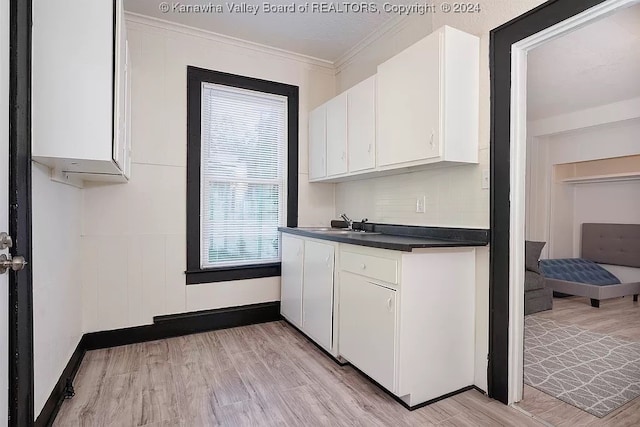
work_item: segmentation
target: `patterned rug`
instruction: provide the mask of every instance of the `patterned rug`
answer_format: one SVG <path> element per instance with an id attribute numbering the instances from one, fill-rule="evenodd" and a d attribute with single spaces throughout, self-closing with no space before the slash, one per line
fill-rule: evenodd
<path id="1" fill-rule="evenodd" d="M 527 316 L 525 320 L 525 335 L 524 382 L 535 388 L 598 417 L 602 417 L 640 395 L 640 343 L 627 341 L 609 336 L 592 332 L 570 325 L 563 325 L 550 320 Z"/>

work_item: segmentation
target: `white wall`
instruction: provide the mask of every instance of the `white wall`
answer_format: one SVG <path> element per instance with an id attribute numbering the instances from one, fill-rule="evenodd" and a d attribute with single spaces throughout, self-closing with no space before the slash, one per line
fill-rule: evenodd
<path id="1" fill-rule="evenodd" d="M 82 293 L 80 277 L 80 266 L 82 261 L 80 255 L 81 205 L 81 190 L 70 186 L 50 181 L 48 167 L 32 163 L 32 258 L 33 284 L 35 415 L 38 415 L 74 351 L 82 334 Z"/>
<path id="2" fill-rule="evenodd" d="M 427 20 L 415 17 L 411 23 L 397 33 L 381 39 L 352 59 L 338 74 L 338 89 L 342 91 L 375 72 L 375 65 L 392 56 L 430 32 L 444 25 L 449 25 L 480 37 L 480 111 L 479 134 L 479 165 L 471 165 L 336 184 L 336 213 L 345 212 L 355 218 L 367 217 L 370 221 L 402 224 L 483 228 L 489 228 L 489 191 L 481 188 L 482 169 L 489 169 L 490 97 L 489 64 L 489 31 L 515 17 L 540 4 L 543 0 L 526 0 L 515 2 L 507 0 L 482 1 L 480 13 L 456 14 L 437 13 L 428 15 L 431 20 L 431 26 Z M 477 249 L 476 300 L 476 367 L 475 384 L 486 391 L 487 386 L 488 322 L 489 263 L 488 248 Z M 415 214 L 415 198 L 423 195 L 427 197 L 426 214 Z M 435 1 L 436 9 L 440 10 L 441 1 Z"/>
<path id="3" fill-rule="evenodd" d="M 377 72 L 377 66 L 432 32 L 431 14 L 427 13 L 423 15 L 411 15 L 389 27 L 381 27 L 377 33 L 366 40 L 369 44 L 362 44 L 355 47 L 336 63 L 336 93 L 340 93 L 371 76 Z"/>
<path id="4" fill-rule="evenodd" d="M 580 221 L 587 222 L 585 218 L 593 218 L 592 222 L 634 221 L 637 211 L 616 208 L 611 206 L 624 206 L 639 197 L 633 195 L 634 184 L 614 183 L 603 184 L 575 185 L 556 183 L 553 178 L 553 165 L 640 154 L 640 144 L 637 136 L 640 132 L 640 118 L 584 128 L 530 139 L 528 166 L 529 181 L 527 191 L 527 239 L 547 241 L 542 257 L 558 258 L 579 256 Z M 603 201 L 598 207 L 586 208 L 588 200 L 587 194 L 596 197 L 596 202 L 601 196 Z M 624 200 L 629 195 L 632 200 Z"/>
<path id="5" fill-rule="evenodd" d="M 279 278 L 271 278 L 185 286 L 186 174 L 186 69 L 188 65 L 292 84 L 300 87 L 299 226 L 327 225 L 334 215 L 334 184 L 308 184 L 307 137 L 307 112 L 332 97 L 335 91 L 334 70 L 296 56 L 263 49 L 247 43 L 225 40 L 202 31 L 129 16 L 127 25 L 132 65 L 132 133 L 133 163 L 130 183 L 123 185 L 92 185 L 84 189 L 82 242 L 83 248 L 83 283 L 84 331 L 91 331 L 125 327 L 151 323 L 154 315 L 224 307 L 279 300 Z"/>
<path id="6" fill-rule="evenodd" d="M 631 224 L 640 224 L 640 181 L 624 181 L 620 182 L 594 183 L 574 185 L 573 236 L 573 257 L 579 257 L 581 252 L 581 224 L 586 223 L 608 223 Z"/>

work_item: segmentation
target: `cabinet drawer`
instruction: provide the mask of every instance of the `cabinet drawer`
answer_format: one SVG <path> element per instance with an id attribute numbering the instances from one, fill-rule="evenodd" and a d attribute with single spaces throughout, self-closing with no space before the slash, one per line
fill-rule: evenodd
<path id="1" fill-rule="evenodd" d="M 340 263 L 341 269 L 347 271 L 393 284 L 398 284 L 397 264 L 396 260 L 350 252 L 342 251 L 340 259 Z"/>

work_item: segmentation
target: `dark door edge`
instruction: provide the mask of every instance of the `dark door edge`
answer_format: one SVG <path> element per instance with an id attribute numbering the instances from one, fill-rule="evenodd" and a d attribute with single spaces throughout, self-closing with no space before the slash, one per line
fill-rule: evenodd
<path id="1" fill-rule="evenodd" d="M 28 262 L 32 261 L 31 240 L 31 72 L 31 44 L 32 4 L 31 0 L 10 0 L 9 7 L 10 12 L 9 37 L 10 48 L 9 57 L 10 64 L 9 127 L 9 233 L 14 239 L 14 244 L 10 251 L 13 256 L 22 255 Z M 13 426 L 32 426 L 34 418 L 34 365 L 33 342 L 33 296 L 31 262 L 21 272 L 9 272 L 9 301 L 8 338 L 9 356 L 8 425 Z"/>

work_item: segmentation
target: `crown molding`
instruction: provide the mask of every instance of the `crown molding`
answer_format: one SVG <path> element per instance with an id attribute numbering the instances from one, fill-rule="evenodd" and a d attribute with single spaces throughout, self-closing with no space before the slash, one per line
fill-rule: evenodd
<path id="1" fill-rule="evenodd" d="M 300 62 L 321 68 L 336 75 L 350 64 L 358 54 L 387 34 L 393 31 L 399 31 L 408 25 L 409 21 L 408 16 L 397 16 L 391 19 L 368 35 L 342 55 L 334 62 L 250 41 L 198 28 L 132 12 L 125 12 L 125 18 L 129 22 L 197 37 L 209 40 L 276 56 L 283 58 Z"/>
<path id="2" fill-rule="evenodd" d="M 229 36 L 222 34 L 156 18 L 131 12 L 125 12 L 125 17 L 126 21 L 156 28 L 166 30 L 197 37 L 209 40 L 276 56 L 286 59 L 292 60 L 319 67 L 330 71 L 335 75 L 335 67 L 333 62 L 310 56 L 293 52 L 278 48 Z"/>
<path id="3" fill-rule="evenodd" d="M 336 70 L 336 74 L 340 72 L 350 64 L 359 53 L 368 47 L 388 33 L 392 31 L 398 31 L 408 25 L 409 21 L 408 16 L 404 15 L 400 15 L 391 19 L 381 26 L 372 32 L 359 42 L 338 58 L 333 64 Z"/>

